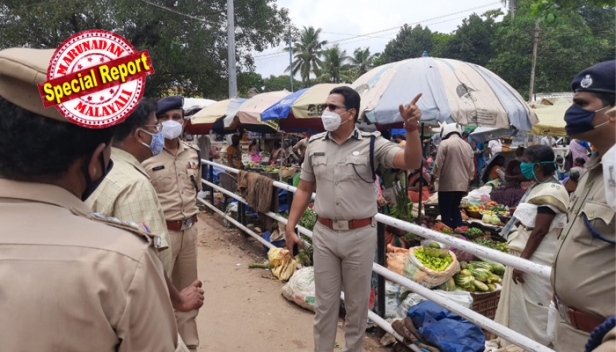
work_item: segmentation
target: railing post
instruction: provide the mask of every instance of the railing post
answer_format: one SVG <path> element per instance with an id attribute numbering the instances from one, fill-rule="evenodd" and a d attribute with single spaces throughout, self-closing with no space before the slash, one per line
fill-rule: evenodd
<path id="1" fill-rule="evenodd" d="M 290 191 L 287 191 L 287 195 L 288 211 L 290 213 L 291 208 L 294 196 L 294 193 Z M 292 178 L 288 180 L 287 179 L 287 183 L 292 186 L 293 186 L 293 180 Z"/>
<path id="2" fill-rule="evenodd" d="M 208 180 L 210 183 L 214 183 L 213 179 L 214 173 L 214 166 L 211 164 L 209 164 L 209 171 Z M 210 188 L 210 204 L 214 205 L 214 190 L 212 187 L 208 187 Z M 213 162 L 213 158 L 211 157 L 209 158 L 210 162 Z"/>
<path id="3" fill-rule="evenodd" d="M 377 222 L 377 263 L 382 266 L 386 267 L 385 258 L 386 254 L 385 241 L 385 226 L 382 222 Z M 378 275 L 377 290 L 377 312 L 380 317 L 385 318 L 385 297 L 386 293 L 385 286 L 385 279 L 382 275 Z"/>

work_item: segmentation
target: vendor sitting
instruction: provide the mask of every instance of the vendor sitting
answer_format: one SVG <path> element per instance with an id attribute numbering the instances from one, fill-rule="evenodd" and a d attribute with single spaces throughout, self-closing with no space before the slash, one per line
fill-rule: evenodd
<path id="1" fill-rule="evenodd" d="M 505 170 L 503 167 L 505 164 L 505 157 L 497 153 L 488 163 L 482 175 L 481 180 L 484 184 L 489 185 L 495 188 L 499 186 L 501 182 L 505 180 Z"/>
<path id="2" fill-rule="evenodd" d="M 532 183 L 532 181 L 528 181 L 521 173 L 521 161 L 524 154 L 525 147 L 518 147 L 515 152 L 516 158 L 508 163 L 504 178 L 506 182 L 501 185 L 490 193 L 490 198 L 494 201 L 509 207 L 515 207 L 519 202 Z"/>
<path id="3" fill-rule="evenodd" d="M 250 143 L 249 148 L 249 154 L 253 162 L 258 163 L 261 161 L 261 158 L 258 146 L 256 140 L 254 140 Z"/>
<path id="4" fill-rule="evenodd" d="M 415 170 L 411 171 L 408 181 L 408 194 L 410 199 L 415 203 L 419 202 L 420 194 L 421 189 L 421 197 L 422 201 L 429 199 L 431 195 L 430 190 L 431 176 L 427 171 L 427 166 L 430 164 L 424 159 L 423 167 L 421 171 L 419 170 Z"/>
<path id="5" fill-rule="evenodd" d="M 272 165 L 279 165 L 280 161 L 281 158 L 285 159 L 284 155 L 284 151 L 282 147 L 281 142 L 277 140 L 277 141 L 274 142 L 274 148 L 272 152 L 269 164 Z"/>

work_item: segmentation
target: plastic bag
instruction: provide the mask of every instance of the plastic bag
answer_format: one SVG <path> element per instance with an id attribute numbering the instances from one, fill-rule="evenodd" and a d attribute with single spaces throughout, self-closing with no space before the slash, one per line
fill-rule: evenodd
<path id="1" fill-rule="evenodd" d="M 304 267 L 304 268 L 297 270 L 289 280 L 282 288 L 282 295 L 287 299 L 302 307 L 310 310 L 314 312 L 315 310 L 315 300 L 314 267 Z"/>
<path id="2" fill-rule="evenodd" d="M 386 319 L 393 318 L 397 318 L 397 310 L 403 300 L 403 288 L 399 285 L 390 281 L 386 281 L 386 293 L 385 300 L 386 308 L 385 317 Z"/>
<path id="3" fill-rule="evenodd" d="M 482 331 L 479 327 L 467 320 L 445 309 L 430 301 L 426 301 L 416 305 L 409 310 L 407 314 L 413 322 L 419 333 L 429 344 L 438 347 L 441 351 L 456 352 L 477 352 L 484 351 L 485 347 L 485 337 Z"/>
<path id="4" fill-rule="evenodd" d="M 460 290 L 453 291 L 433 290 L 433 292 L 439 295 L 463 306 L 470 309 L 473 303 L 473 297 L 469 292 Z M 397 316 L 400 320 L 407 316 L 409 309 L 415 306 L 420 303 L 429 300 L 418 294 L 410 292 L 398 307 L 397 310 Z M 405 291 L 404 289 L 400 296 L 404 297 Z"/>
<path id="5" fill-rule="evenodd" d="M 406 262 L 404 270 L 404 276 L 421 285 L 428 288 L 432 288 L 441 285 L 454 275 L 461 269 L 454 253 L 450 251 L 449 253 L 454 261 L 442 272 L 435 271 L 426 267 L 415 257 L 414 250 L 421 247 L 413 247 L 409 249 L 409 260 Z"/>
<path id="6" fill-rule="evenodd" d="M 557 328 L 559 312 L 555 305 L 553 301 L 550 301 L 548 313 L 547 330 L 547 334 L 550 340 L 554 343 L 555 341 L 555 333 Z"/>

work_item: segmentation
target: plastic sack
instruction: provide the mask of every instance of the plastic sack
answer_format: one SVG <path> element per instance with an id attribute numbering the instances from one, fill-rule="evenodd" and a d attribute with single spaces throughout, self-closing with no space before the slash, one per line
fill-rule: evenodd
<path id="1" fill-rule="evenodd" d="M 418 247 L 413 247 L 409 249 L 409 260 L 406 262 L 404 270 L 404 276 L 421 285 L 428 288 L 432 288 L 441 285 L 458 272 L 461 270 L 457 259 L 454 253 L 450 251 L 449 253 L 454 261 L 442 272 L 432 270 L 426 267 L 415 257 L 414 252 Z"/>
<path id="2" fill-rule="evenodd" d="M 474 205 L 478 205 L 490 201 L 489 195 L 492 191 L 492 187 L 488 186 L 484 186 L 482 187 L 474 190 L 470 192 L 467 196 L 463 198 L 463 201 L 465 201 L 469 203 Z"/>
<path id="3" fill-rule="evenodd" d="M 460 290 L 450 291 L 437 290 L 431 291 L 439 295 L 463 306 L 470 309 L 473 303 L 473 297 L 469 292 Z M 398 307 L 397 310 L 397 316 L 400 320 L 407 316 L 409 309 L 415 306 L 420 303 L 429 300 L 416 293 L 410 292 Z M 403 291 L 401 295 L 404 297 L 405 292 Z"/>
<path id="4" fill-rule="evenodd" d="M 426 301 L 416 305 L 409 310 L 407 315 L 413 322 L 419 334 L 426 340 L 428 344 L 438 347 L 441 351 L 456 352 L 480 352 L 485 350 L 485 337 L 483 332 L 478 326 L 463 318 L 445 309 L 430 301 Z"/>
<path id="5" fill-rule="evenodd" d="M 386 262 L 387 268 L 392 271 L 400 275 L 404 275 L 404 268 L 409 257 L 409 253 L 408 249 L 393 246 L 390 244 L 387 245 Z"/>
<path id="6" fill-rule="evenodd" d="M 288 300 L 295 303 L 300 306 L 314 312 L 315 310 L 315 300 L 314 267 L 304 267 L 304 268 L 297 270 L 289 280 L 282 288 L 282 295 Z"/>
<path id="7" fill-rule="evenodd" d="M 398 317 L 397 310 L 401 303 L 403 302 L 404 294 L 402 286 L 392 282 L 387 281 L 385 286 L 386 290 L 385 301 L 385 309 L 386 307 L 385 316 L 386 319 Z"/>

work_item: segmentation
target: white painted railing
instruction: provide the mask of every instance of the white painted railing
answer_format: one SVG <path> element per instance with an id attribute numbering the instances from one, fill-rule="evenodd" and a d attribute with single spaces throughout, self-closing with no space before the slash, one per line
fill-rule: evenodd
<path id="1" fill-rule="evenodd" d="M 373 271 L 391 281 L 405 287 L 439 305 L 463 317 L 484 329 L 528 351 L 539 351 L 546 352 L 553 351 L 545 346 L 498 323 L 472 310 L 441 296 L 403 276 L 393 272 L 380 265 L 373 263 Z M 450 236 L 416 225 L 393 218 L 379 213 L 375 218 L 380 222 L 411 232 L 423 237 L 433 239 L 481 257 L 484 257 L 511 267 L 549 279 L 551 271 L 550 267 L 537 264 L 533 262 Z M 199 198 L 199 201 L 224 217 L 271 249 L 272 245 L 231 217 L 219 210 L 213 205 Z M 393 333 L 397 340 L 402 341 L 402 337 L 394 331 L 389 323 L 374 313 L 369 311 L 369 318 L 386 331 Z M 245 199 L 238 195 L 210 182 L 202 178 L 202 182 L 220 192 L 245 204 Z M 237 174 L 239 170 L 207 160 L 201 161 L 231 173 Z M 285 183 L 274 181 L 274 186 L 295 193 L 298 189 Z M 281 223 L 286 224 L 287 219 L 273 212 L 268 212 L 267 215 Z M 299 226 L 299 232 L 312 238 L 312 231 Z M 317 197 L 313 192 L 313 198 Z"/>

